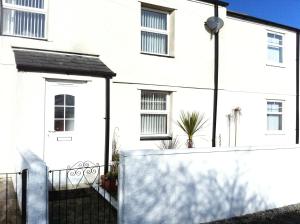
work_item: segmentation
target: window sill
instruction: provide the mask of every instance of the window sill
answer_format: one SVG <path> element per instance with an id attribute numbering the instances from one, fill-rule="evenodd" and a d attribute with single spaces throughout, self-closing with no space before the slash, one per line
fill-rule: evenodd
<path id="1" fill-rule="evenodd" d="M 287 134 L 283 131 L 268 131 L 264 134 L 267 135 L 284 135 Z"/>
<path id="2" fill-rule="evenodd" d="M 21 36 L 15 35 L 1 34 L 0 36 L 9 37 L 17 38 L 28 39 L 33 40 L 44 41 L 48 41 L 48 39 L 44 38 L 37 38 L 31 37 Z"/>
<path id="3" fill-rule="evenodd" d="M 279 64 L 267 63 L 266 66 L 271 67 L 285 68 L 287 67 L 283 64 Z"/>
<path id="4" fill-rule="evenodd" d="M 140 53 L 144 55 L 155 56 L 169 58 L 176 58 L 174 56 L 166 55 L 157 54 L 144 52 L 142 52 Z"/>
<path id="5" fill-rule="evenodd" d="M 143 136 L 139 138 L 141 139 L 139 140 L 144 141 L 149 141 L 164 140 L 172 140 L 172 137 L 170 136 Z"/>

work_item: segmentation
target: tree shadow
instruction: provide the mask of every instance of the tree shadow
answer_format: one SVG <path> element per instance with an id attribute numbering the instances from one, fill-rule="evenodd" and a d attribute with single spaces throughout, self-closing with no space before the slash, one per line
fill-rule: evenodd
<path id="1" fill-rule="evenodd" d="M 120 214 L 122 223 L 141 223 L 145 224 L 168 223 L 200 223 L 223 219 L 263 210 L 267 209 L 271 206 L 261 195 L 249 190 L 247 181 L 243 178 L 238 165 L 237 164 L 234 171 L 230 176 L 220 175 L 216 169 L 205 170 L 195 170 L 195 168 L 184 163 L 174 164 L 162 161 L 164 159 L 150 157 L 146 157 L 128 160 L 121 169 L 123 173 L 123 183 L 121 183 L 123 198 Z"/>

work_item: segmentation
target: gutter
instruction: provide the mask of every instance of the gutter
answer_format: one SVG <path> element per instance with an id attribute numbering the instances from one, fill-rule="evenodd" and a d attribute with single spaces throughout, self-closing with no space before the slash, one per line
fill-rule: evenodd
<path id="1" fill-rule="evenodd" d="M 299 144 L 299 62 L 300 64 L 299 55 L 299 44 L 300 38 L 300 34 L 299 30 L 296 34 L 296 144 Z"/>
<path id="2" fill-rule="evenodd" d="M 104 160 L 104 172 L 105 174 L 108 173 L 109 167 L 109 147 L 110 129 L 110 78 L 106 78 L 106 86 L 105 105 L 105 141 Z"/>
<path id="3" fill-rule="evenodd" d="M 212 137 L 212 147 L 216 147 L 216 131 L 217 119 L 218 99 L 218 86 L 219 66 L 219 33 L 218 31 L 215 35 L 214 58 L 214 89 L 213 108 L 213 118 Z M 217 17 L 219 16 L 219 11 L 218 6 L 219 8 L 218 1 L 218 0 L 215 2 L 214 9 L 214 16 Z"/>
<path id="4" fill-rule="evenodd" d="M 230 17 L 243 20 L 257 23 L 269 26 L 271 26 L 287 30 L 295 32 L 299 32 L 300 30 L 300 29 L 290 26 L 289 26 L 282 24 L 266 20 L 244 14 L 231 11 L 227 11 L 227 16 Z"/>
<path id="5" fill-rule="evenodd" d="M 215 0 L 197 0 L 195 1 L 199 1 L 212 4 L 220 6 L 226 7 L 230 4 L 228 3 L 223 1 Z"/>

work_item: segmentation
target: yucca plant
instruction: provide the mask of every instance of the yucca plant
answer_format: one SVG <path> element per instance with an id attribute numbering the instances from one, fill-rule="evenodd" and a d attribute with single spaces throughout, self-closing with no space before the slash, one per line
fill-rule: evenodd
<path id="1" fill-rule="evenodd" d="M 205 119 L 203 114 L 199 114 L 199 112 L 195 112 L 189 113 L 191 112 L 186 112 L 182 111 L 180 115 L 180 120 L 177 121 L 177 125 L 186 133 L 188 137 L 187 144 L 188 148 L 192 148 L 193 146 L 193 138 L 194 134 L 202 128 L 204 127 L 204 125 L 207 121 L 207 119 Z"/>

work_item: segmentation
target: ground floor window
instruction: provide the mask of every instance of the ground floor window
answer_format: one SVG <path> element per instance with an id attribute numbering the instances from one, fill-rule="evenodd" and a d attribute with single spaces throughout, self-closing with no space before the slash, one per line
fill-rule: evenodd
<path id="1" fill-rule="evenodd" d="M 141 93 L 141 136 L 164 136 L 168 135 L 169 123 L 169 102 L 170 92 L 157 91 L 147 90 L 142 90 Z"/>
<path id="2" fill-rule="evenodd" d="M 273 101 L 267 101 L 267 130 L 282 130 L 282 117 L 283 106 L 281 101 L 275 101 L 271 100 Z"/>

